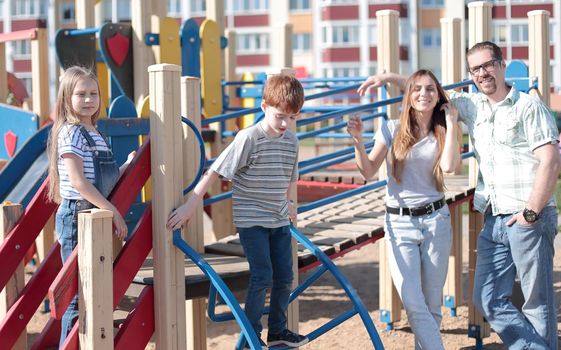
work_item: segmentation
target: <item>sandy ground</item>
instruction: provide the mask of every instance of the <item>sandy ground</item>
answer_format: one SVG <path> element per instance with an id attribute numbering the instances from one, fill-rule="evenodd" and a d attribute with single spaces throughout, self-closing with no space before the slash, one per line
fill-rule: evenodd
<path id="1" fill-rule="evenodd" d="M 336 260 L 336 264 L 354 287 L 366 306 L 386 349 L 413 349 L 413 336 L 405 315 L 402 311 L 402 320 L 396 323 L 393 331 L 385 331 L 385 324 L 379 322 L 378 301 L 378 245 L 372 244 L 350 253 Z M 322 325 L 343 311 L 351 307 L 342 290 L 331 276 L 325 275 L 300 297 L 300 332 L 307 333 Z M 371 349 L 373 346 L 358 316 L 354 317 L 301 349 Z M 449 309 L 443 308 L 442 334 L 446 349 L 475 349 L 475 340 L 467 336 L 468 317 L 466 305 L 458 308 L 456 317 L 451 317 Z M 215 323 L 208 321 L 207 340 L 208 349 L 225 350 L 233 349 L 240 330 L 235 322 Z M 30 342 L 47 320 L 48 315 L 38 311 L 28 329 Z M 555 257 L 555 276 L 558 305 L 561 300 L 561 258 L 559 254 Z M 496 333 L 491 333 L 490 337 L 484 339 L 483 343 L 486 349 L 504 349 Z M 464 278 L 467 279 L 467 256 L 464 256 Z M 556 248 L 561 247 L 561 238 L 557 237 Z M 155 349 L 152 342 L 147 348 Z M 468 246 L 464 236 L 464 247 Z M 266 326 L 266 316 L 263 320 Z M 466 289 L 463 295 L 467 295 Z"/>

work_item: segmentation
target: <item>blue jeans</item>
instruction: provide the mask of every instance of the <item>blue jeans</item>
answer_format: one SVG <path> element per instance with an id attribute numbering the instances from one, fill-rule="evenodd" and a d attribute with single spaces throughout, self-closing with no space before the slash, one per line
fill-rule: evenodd
<path id="1" fill-rule="evenodd" d="M 557 217 L 556 208 L 551 206 L 543 209 L 535 223 L 528 225 L 515 224 L 510 227 L 506 225 L 513 215 L 486 215 L 484 227 L 479 236 L 477 247 L 477 260 L 474 283 L 473 302 L 481 312 L 509 349 L 557 349 L 557 325 L 555 295 L 553 285 L 553 268 L 554 240 L 557 230 Z M 514 280 L 517 274 L 520 278 L 521 288 L 525 301 L 521 312 L 510 302 Z"/>
<path id="2" fill-rule="evenodd" d="M 287 311 L 293 278 L 292 264 L 291 237 L 289 226 L 285 226 L 277 228 L 266 228 L 258 226 L 253 227 L 238 229 L 241 242 L 250 267 L 250 280 L 246 297 L 245 312 L 257 335 L 260 336 L 262 330 L 261 319 L 265 303 L 266 289 L 271 288 L 270 307 L 268 322 L 269 333 L 277 334 L 287 328 Z"/>
<path id="3" fill-rule="evenodd" d="M 55 218 L 55 229 L 58 235 L 58 240 L 60 244 L 61 256 L 63 264 L 66 262 L 77 244 L 78 234 L 78 225 L 77 220 L 79 211 L 89 209 L 93 207 L 89 202 L 81 200 L 80 201 L 74 200 L 63 199 L 57 210 Z M 61 337 L 59 343 L 60 348 L 78 318 L 78 295 L 75 295 L 68 307 L 61 320 Z"/>
<path id="4" fill-rule="evenodd" d="M 445 283 L 451 246 L 451 229 L 450 212 L 447 205 L 433 213 L 416 217 L 407 215 L 385 214 L 385 238 L 388 242 L 387 249 L 391 276 L 406 311 L 408 320 L 415 335 L 415 349 L 444 350 L 440 332 L 442 297 L 442 290 Z"/>

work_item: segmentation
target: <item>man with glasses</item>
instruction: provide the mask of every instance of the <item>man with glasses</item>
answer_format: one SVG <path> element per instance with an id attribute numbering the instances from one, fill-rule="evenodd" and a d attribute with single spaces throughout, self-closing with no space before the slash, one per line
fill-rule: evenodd
<path id="1" fill-rule="evenodd" d="M 553 243 L 557 230 L 557 215 L 553 193 L 561 165 L 558 146 L 558 132 L 553 116 L 542 102 L 507 84 L 505 80 L 505 65 L 500 47 L 488 41 L 475 44 L 466 54 L 470 74 L 479 91 L 474 93 L 450 92 L 451 100 L 459 111 L 459 120 L 466 124 L 479 165 L 479 175 L 474 200 L 474 207 L 485 215 L 485 224 L 478 238 L 473 301 L 509 349 L 557 349 L 557 323 L 555 295 L 553 285 Z M 404 88 L 406 78 L 396 74 L 386 73 L 369 77 L 357 90 L 362 95 L 371 88 L 379 87 L 388 82 Z M 511 302 L 512 288 L 517 274 L 519 278 L 525 301 L 521 313 Z"/>

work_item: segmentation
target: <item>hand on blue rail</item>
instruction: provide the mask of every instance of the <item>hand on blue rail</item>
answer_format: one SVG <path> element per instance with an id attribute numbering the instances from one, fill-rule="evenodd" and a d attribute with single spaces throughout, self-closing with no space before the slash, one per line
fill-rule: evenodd
<path id="1" fill-rule="evenodd" d="M 445 112 L 446 124 L 449 125 L 455 124 L 458 120 L 458 113 L 459 113 L 456 107 L 451 103 L 446 103 L 441 106 L 441 110 Z"/>
<path id="2" fill-rule="evenodd" d="M 347 124 L 347 131 L 351 136 L 355 142 L 362 142 L 363 123 L 360 117 L 358 116 L 351 116 Z"/>
<path id="3" fill-rule="evenodd" d="M 188 201 L 171 212 L 168 218 L 166 226 L 168 230 L 178 229 L 191 219 L 194 213 L 195 213 L 196 205 L 190 201 Z"/>

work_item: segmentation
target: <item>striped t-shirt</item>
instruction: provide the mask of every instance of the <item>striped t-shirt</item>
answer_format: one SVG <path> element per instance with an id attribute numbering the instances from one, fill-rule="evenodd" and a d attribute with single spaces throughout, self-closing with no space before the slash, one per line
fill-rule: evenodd
<path id="1" fill-rule="evenodd" d="M 260 123 L 240 131 L 232 142 L 222 153 L 211 166 L 212 170 L 233 183 L 233 213 L 235 226 L 239 228 L 258 226 L 273 228 L 289 225 L 287 193 L 290 182 L 297 181 L 298 175 L 297 165 L 298 155 L 298 142 L 296 136 L 288 130 L 280 137 L 274 138 L 266 134 Z"/>
<path id="2" fill-rule="evenodd" d="M 60 188 L 60 197 L 67 199 L 83 199 L 79 192 L 71 185 L 67 169 L 62 158 L 62 155 L 70 153 L 74 154 L 81 158 L 83 162 L 83 167 L 85 178 L 93 184 L 95 179 L 95 175 L 93 163 L 93 151 L 89 146 L 87 141 L 80 131 L 80 125 L 65 124 L 61 129 L 58 136 L 58 168 Z M 102 136 L 96 132 L 88 131 L 95 143 L 97 151 L 108 151 L 108 147 Z"/>

